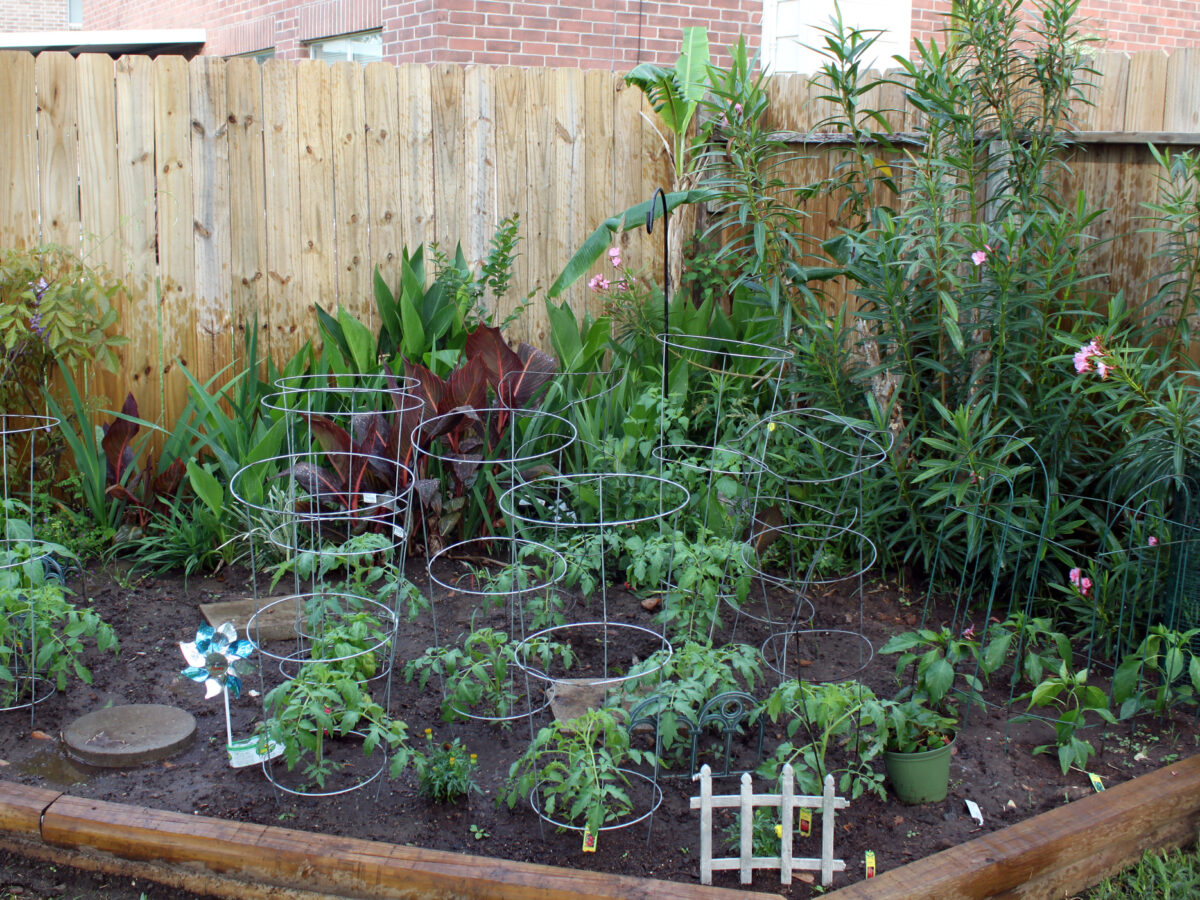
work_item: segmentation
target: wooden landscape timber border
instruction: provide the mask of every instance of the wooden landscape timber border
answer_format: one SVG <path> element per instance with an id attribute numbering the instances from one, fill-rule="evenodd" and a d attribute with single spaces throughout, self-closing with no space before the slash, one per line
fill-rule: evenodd
<path id="1" fill-rule="evenodd" d="M 178 888 L 245 900 L 252 898 L 394 897 L 418 899 L 452 897 L 552 899 L 563 898 L 670 898 L 712 900 L 747 896 L 746 892 L 471 856 L 149 809 L 75 797 L 57 791 L 0 781 L 0 847 L 35 859 L 165 883 Z M 1200 756 L 1195 756 L 991 834 L 827 895 L 838 900 L 943 900 L 947 898 L 1054 898 L 1073 895 L 1138 859 L 1145 850 L 1174 847 L 1195 839 L 1200 825 Z"/>

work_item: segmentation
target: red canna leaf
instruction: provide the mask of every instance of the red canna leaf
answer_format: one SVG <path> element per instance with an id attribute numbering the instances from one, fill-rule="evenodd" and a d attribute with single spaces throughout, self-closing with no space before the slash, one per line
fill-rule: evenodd
<path id="1" fill-rule="evenodd" d="M 133 438 L 139 430 L 139 426 L 127 418 L 118 418 L 104 427 L 104 434 L 101 444 L 107 458 L 107 476 L 109 484 L 118 484 L 123 480 L 126 471 L 134 462 L 131 444 Z M 123 416 L 134 418 L 138 417 L 138 407 L 133 395 L 128 393 L 121 411 Z"/>

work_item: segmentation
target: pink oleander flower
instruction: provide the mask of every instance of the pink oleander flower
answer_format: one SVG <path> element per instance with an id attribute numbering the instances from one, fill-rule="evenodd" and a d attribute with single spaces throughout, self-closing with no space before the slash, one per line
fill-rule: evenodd
<path id="1" fill-rule="evenodd" d="M 1155 536 L 1151 535 L 1148 539 L 1148 546 L 1153 547 L 1159 545 L 1159 539 Z"/>
<path id="2" fill-rule="evenodd" d="M 608 252 L 611 264 L 615 267 L 620 267 L 622 263 L 621 251 L 619 247 L 613 246 L 615 247 L 610 248 Z"/>
<path id="3" fill-rule="evenodd" d="M 1104 357 L 1104 351 L 1095 337 L 1074 354 L 1074 364 L 1076 372 L 1080 374 L 1093 370 L 1092 357 Z M 1101 362 L 1096 365 L 1103 364 L 1102 377 L 1107 377 L 1107 373 L 1114 367 L 1110 364 Z"/>
<path id="4" fill-rule="evenodd" d="M 1069 572 L 1069 581 L 1078 591 L 1080 595 L 1086 597 L 1093 586 L 1093 581 L 1088 577 L 1083 575 L 1081 568 L 1072 568 Z"/>
<path id="5" fill-rule="evenodd" d="M 609 282 L 600 274 L 596 274 L 589 281 L 589 287 L 592 291 L 597 293 L 607 291 L 609 287 Z"/>
<path id="6" fill-rule="evenodd" d="M 1114 367 L 1110 364 L 1106 363 L 1102 360 L 1098 360 L 1096 363 L 1096 369 L 1102 380 L 1106 380 L 1109 374 Z"/>
<path id="7" fill-rule="evenodd" d="M 983 250 L 977 250 L 971 254 L 971 259 L 975 266 L 981 266 L 987 259 L 987 253 Z"/>

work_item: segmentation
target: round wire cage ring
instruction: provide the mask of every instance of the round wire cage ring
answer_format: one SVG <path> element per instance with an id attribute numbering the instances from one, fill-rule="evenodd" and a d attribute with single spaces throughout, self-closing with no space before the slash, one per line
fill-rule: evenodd
<path id="1" fill-rule="evenodd" d="M 8 704 L 0 707 L 0 713 L 29 709 L 43 702 L 53 696 L 56 690 L 54 681 L 40 675 L 16 675 L 13 687 L 4 691 L 0 696 L 0 703 Z"/>
<path id="2" fill-rule="evenodd" d="M 885 461 L 893 443 L 892 434 L 867 422 L 842 416 L 816 408 L 777 410 L 749 427 L 743 436 L 744 446 L 756 446 L 764 471 L 787 484 L 831 484 L 851 479 L 875 468 Z"/>
<path id="3" fill-rule="evenodd" d="M 617 772 L 624 776 L 626 781 L 631 777 L 650 786 L 652 799 L 647 809 L 634 817 L 598 827 L 600 832 L 613 831 L 631 826 L 647 820 L 657 811 L 663 800 L 662 790 L 653 778 L 630 769 L 618 768 Z M 543 821 L 559 829 L 579 832 L 585 830 L 585 826 L 574 825 L 558 821 L 541 811 L 536 799 L 544 782 L 539 782 L 530 790 L 529 803 L 534 813 Z"/>
<path id="4" fill-rule="evenodd" d="M 561 416 L 540 410 L 502 407 L 489 407 L 458 410 L 427 418 L 413 430 L 411 440 L 418 454 L 452 466 L 517 465 L 536 462 L 561 453 L 571 446 L 577 436 L 577 430 L 571 422 Z M 432 440 L 455 429 L 463 421 L 474 423 L 473 428 L 479 431 L 486 447 L 491 437 L 496 439 L 490 451 L 485 453 L 459 454 L 435 451 L 429 444 Z M 513 427 L 519 420 L 526 423 L 518 439 L 517 430 Z"/>
<path id="5" fill-rule="evenodd" d="M 296 640 L 308 641 L 310 645 L 326 639 L 330 630 L 324 626 L 327 619 L 367 612 L 380 623 L 375 633 L 382 636 L 372 638 L 368 645 L 357 652 L 338 658 L 324 656 L 318 661 L 335 663 L 354 658 L 369 652 L 377 652 L 390 647 L 396 631 L 397 617 L 395 612 L 383 603 L 350 594 L 326 591 L 292 594 L 272 601 L 255 610 L 246 623 L 247 638 L 254 642 L 261 656 L 281 662 L 292 660 L 297 651 L 281 654 L 267 649 L 257 637 L 270 610 L 289 604 L 293 606 L 293 629 Z M 315 602 L 320 602 L 322 607 L 317 618 L 312 607 Z"/>
<path id="6" fill-rule="evenodd" d="M 313 791 L 307 790 L 302 787 L 294 787 L 284 784 L 282 779 L 287 771 L 285 767 L 279 778 L 275 776 L 274 769 L 275 760 L 269 759 L 263 761 L 262 766 L 265 778 L 277 789 L 293 796 L 312 798 L 326 798 L 344 795 L 360 789 L 378 779 L 386 770 L 388 763 L 387 754 L 380 752 L 381 762 L 378 768 L 372 772 L 368 771 L 365 775 L 347 786 L 329 790 L 322 789 Z M 342 739 L 353 737 L 365 742 L 367 736 L 364 732 L 350 731 Z M 325 741 L 326 748 L 336 739 L 330 738 Z M 363 753 L 363 760 L 370 760 L 369 755 Z M 348 767 L 348 763 L 339 770 L 343 772 Z"/>
<path id="7" fill-rule="evenodd" d="M 768 637 L 760 647 L 760 655 L 765 665 L 782 678 L 797 678 L 816 683 L 831 683 L 845 681 L 862 673 L 874 658 L 873 644 L 866 636 L 858 632 L 834 629 L 799 629 L 779 632 Z M 794 666 L 788 666 L 793 652 L 795 656 Z M 837 671 L 838 666 L 844 666 L 846 671 Z"/>
<path id="8" fill-rule="evenodd" d="M 861 532 L 844 525 L 814 522 L 773 525 L 755 523 L 749 539 L 741 545 L 740 556 L 744 565 L 764 581 L 788 588 L 798 583 L 806 587 L 817 585 L 826 586 L 861 577 L 873 567 L 877 557 L 877 551 L 874 542 Z M 761 558 L 771 550 L 773 544 L 784 541 L 787 549 L 783 561 L 789 568 L 785 573 L 768 571 L 761 564 Z M 856 547 L 860 563 L 858 568 L 847 572 L 841 569 L 846 555 L 825 556 L 826 545 L 832 544 L 836 548 L 847 541 Z M 835 564 L 839 570 L 836 575 L 823 574 L 827 567 Z"/>
<path id="9" fill-rule="evenodd" d="M 230 492 L 246 508 L 271 516 L 284 516 L 307 522 L 352 518 L 385 522 L 406 511 L 415 482 L 413 470 L 398 461 L 367 453 L 335 451 L 315 451 L 279 455 L 242 466 L 230 480 Z"/>
<path id="10" fill-rule="evenodd" d="M 593 687 L 614 685 L 645 677 L 658 671 L 669 662 L 673 654 L 673 647 L 665 636 L 648 628 L 627 623 L 598 621 L 590 621 L 552 626 L 532 633 L 514 647 L 515 664 L 533 678 L 553 684 L 564 683 Z M 658 644 L 658 649 L 639 655 L 643 660 L 654 654 L 660 654 L 657 666 L 621 676 L 609 676 L 609 664 L 606 656 L 604 674 L 596 678 L 556 676 L 538 667 L 532 657 L 539 642 L 543 640 L 556 640 L 560 634 L 577 631 L 583 634 L 599 628 L 606 650 L 609 643 L 608 629 L 613 629 L 622 633 L 628 638 L 619 643 L 623 660 L 631 654 L 634 640 L 640 640 Z"/>
<path id="11" fill-rule="evenodd" d="M 567 561 L 562 555 L 543 543 L 507 536 L 494 536 L 469 539 L 444 547 L 428 559 L 427 567 L 430 580 L 445 590 L 479 598 L 489 598 L 518 596 L 548 590 L 561 581 L 567 573 Z M 478 578 L 481 588 L 463 587 L 462 578 L 475 572 L 464 573 L 454 584 L 444 580 L 433 571 L 439 563 L 449 564 L 456 561 L 480 561 L 481 566 L 487 561 L 503 563 L 494 549 L 507 547 L 509 562 L 502 567 L 497 575 L 488 575 L 488 587 L 483 587 L 485 578 Z M 548 570 L 524 562 L 530 556 L 549 566 Z M 526 581 L 522 572 L 527 568 L 531 570 L 532 581 Z"/>
<path id="12" fill-rule="evenodd" d="M 777 377 L 782 374 L 783 367 L 793 359 L 791 351 L 769 345 L 709 335 L 664 334 L 659 332 L 657 339 L 671 354 L 698 368 L 742 378 L 758 378 Z"/>
<path id="13" fill-rule="evenodd" d="M 667 478 L 637 473 L 579 473 L 575 474 L 542 476 L 513 486 L 500 495 L 497 505 L 506 517 L 533 526 L 545 528 L 596 528 L 617 527 L 664 520 L 678 513 L 690 501 L 690 494 L 684 486 Z"/>
<path id="14" fill-rule="evenodd" d="M 467 711 L 455 705 L 449 701 L 449 695 L 445 700 L 445 708 L 449 709 L 454 715 L 466 720 L 492 724 L 512 722 L 522 720 L 538 714 L 549 708 L 552 699 L 547 692 L 543 692 L 542 703 L 535 707 L 527 690 L 523 697 L 513 703 L 514 709 L 519 703 L 520 699 L 524 699 L 526 709 L 522 712 L 503 715 L 485 715 Z M 509 663 L 510 680 L 513 672 L 522 672 L 521 667 L 513 663 Z M 492 666 L 491 662 L 483 662 L 481 667 L 491 672 Z M 451 683 L 453 677 L 447 676 L 447 686 Z"/>

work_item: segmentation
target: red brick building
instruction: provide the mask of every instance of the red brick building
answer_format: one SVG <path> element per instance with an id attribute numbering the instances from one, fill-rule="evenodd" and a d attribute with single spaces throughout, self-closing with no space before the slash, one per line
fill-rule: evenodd
<path id="1" fill-rule="evenodd" d="M 397 62 L 444 62 L 627 69 L 641 61 L 673 62 L 684 25 L 707 25 L 714 47 L 724 47 L 743 34 L 754 48 L 762 47 L 764 60 L 774 71 L 809 71 L 815 58 L 804 45 L 819 42 L 818 28 L 833 14 L 835 0 L 571 0 L 209 0 L 0 0 L 0 32 L 61 30 L 71 28 L 90 31 L 204 28 L 205 38 L 201 53 L 223 55 L 253 54 L 283 58 L 382 59 Z M 1082 0 L 1083 31 L 1097 37 L 1104 49 L 1134 50 L 1200 46 L 1200 0 Z M 952 0 L 840 0 L 844 20 L 862 27 L 887 29 L 879 46 L 881 63 L 895 53 L 909 53 L 913 39 L 927 39 L 939 29 Z"/>

